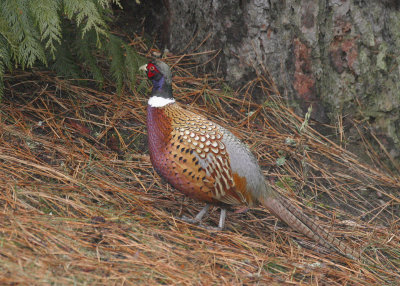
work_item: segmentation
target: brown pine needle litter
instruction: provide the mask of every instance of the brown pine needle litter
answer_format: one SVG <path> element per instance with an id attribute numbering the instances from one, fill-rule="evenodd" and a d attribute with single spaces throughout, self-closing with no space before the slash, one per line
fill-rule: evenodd
<path id="1" fill-rule="evenodd" d="M 143 75 L 138 75 L 136 86 L 130 90 L 126 88 L 119 96 L 111 82 L 106 83 L 100 92 L 88 81 L 85 87 L 77 85 L 77 81 L 58 78 L 53 73 L 43 71 L 19 72 L 5 77 L 6 95 L 1 103 L 0 122 L 0 284 L 115 285 L 372 285 L 397 284 L 400 279 L 400 176 L 381 168 L 383 163 L 375 156 L 368 165 L 340 146 L 340 142 L 325 137 L 287 107 L 268 79 L 259 76 L 237 91 L 231 90 L 219 79 L 209 74 L 197 75 L 190 55 L 170 56 L 164 60 L 174 67 L 174 93 L 178 101 L 227 127 L 248 144 L 257 156 L 270 184 L 336 236 L 362 252 L 362 261 L 353 261 L 321 247 L 277 221 L 270 213 L 260 207 L 241 214 L 235 209 L 228 213 L 227 228 L 223 231 L 215 232 L 181 221 L 178 217 L 194 215 L 203 205 L 179 194 L 156 175 L 150 163 L 146 145 L 145 110 L 151 86 Z M 217 225 L 218 210 L 214 208 L 203 224 Z M 265 94 L 266 102 L 256 102 L 250 94 Z M 135 40 L 139 48 L 148 49 L 142 41 Z M 359 147 L 373 154 L 366 143 Z"/>

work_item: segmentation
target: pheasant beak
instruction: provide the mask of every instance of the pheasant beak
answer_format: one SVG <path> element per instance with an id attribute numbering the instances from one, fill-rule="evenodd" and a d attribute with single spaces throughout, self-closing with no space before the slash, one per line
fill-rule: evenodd
<path id="1" fill-rule="evenodd" d="M 147 64 L 143 65 L 138 69 L 141 71 L 147 72 Z"/>

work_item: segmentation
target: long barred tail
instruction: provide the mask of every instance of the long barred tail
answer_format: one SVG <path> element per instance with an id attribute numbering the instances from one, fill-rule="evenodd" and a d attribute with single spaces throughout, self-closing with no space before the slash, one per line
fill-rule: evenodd
<path id="1" fill-rule="evenodd" d="M 312 239 L 323 246 L 331 248 L 348 257 L 355 260 L 360 258 L 360 254 L 338 239 L 317 224 L 300 210 L 293 205 L 286 199 L 282 197 L 276 196 L 277 197 L 272 197 L 260 199 L 260 202 L 271 212 L 294 229 Z"/>

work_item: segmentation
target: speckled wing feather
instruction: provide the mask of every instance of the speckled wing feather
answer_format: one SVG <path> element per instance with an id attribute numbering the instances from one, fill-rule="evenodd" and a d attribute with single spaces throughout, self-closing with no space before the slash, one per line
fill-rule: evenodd
<path id="1" fill-rule="evenodd" d="M 183 109 L 178 104 L 172 104 L 164 108 L 165 114 L 172 119 L 171 124 L 171 137 L 166 148 L 166 152 L 170 166 L 166 179 L 177 189 L 192 197 L 210 202 L 220 202 L 234 205 L 248 203 L 243 195 L 245 186 L 240 190 L 240 180 L 239 176 L 235 176 L 232 171 L 228 154 L 227 155 L 226 147 L 222 141 L 224 135 L 223 130 L 219 125 L 215 124 L 204 117 Z"/>

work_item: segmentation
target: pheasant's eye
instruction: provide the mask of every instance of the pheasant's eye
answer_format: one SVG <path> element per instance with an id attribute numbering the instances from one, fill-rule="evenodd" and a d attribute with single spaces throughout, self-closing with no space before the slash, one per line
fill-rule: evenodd
<path id="1" fill-rule="evenodd" d="M 149 71 L 154 71 L 154 69 L 155 69 L 153 65 L 152 66 L 151 65 L 149 69 L 151 70 Z"/>

